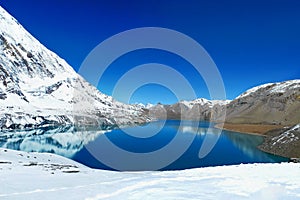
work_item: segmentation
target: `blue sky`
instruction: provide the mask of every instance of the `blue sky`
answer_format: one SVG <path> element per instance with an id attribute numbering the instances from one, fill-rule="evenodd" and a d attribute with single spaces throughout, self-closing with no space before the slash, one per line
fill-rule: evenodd
<path id="1" fill-rule="evenodd" d="M 200 1 L 166 1 L 118 1 L 74 0 L 70 1 L 56 0 L 29 0 L 25 1 L 9 0 L 1 0 L 0 5 L 13 15 L 22 25 L 42 43 L 67 61 L 77 71 L 89 52 L 101 42 L 113 35 L 126 30 L 134 28 L 151 26 L 169 28 L 183 33 L 194 39 L 204 47 L 216 64 L 223 78 L 228 99 L 232 99 L 250 87 L 268 82 L 281 81 L 300 78 L 300 1 L 295 0 L 249 1 Z M 110 67 L 98 86 L 101 91 L 110 95 L 114 84 L 122 74 L 137 65 L 152 62 L 162 63 L 170 66 L 177 70 L 188 78 L 192 85 L 198 85 L 195 89 L 198 97 L 210 98 L 206 87 L 202 79 L 194 73 L 193 67 L 182 59 L 171 53 L 158 50 L 143 50 L 129 53 L 116 60 Z M 173 103 L 177 100 L 168 89 L 154 85 L 148 85 L 137 90 L 130 101 L 134 102 Z"/>

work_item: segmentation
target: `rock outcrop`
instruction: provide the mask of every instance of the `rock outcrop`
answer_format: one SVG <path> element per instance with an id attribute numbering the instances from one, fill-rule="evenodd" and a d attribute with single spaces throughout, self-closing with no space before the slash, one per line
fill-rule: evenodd
<path id="1" fill-rule="evenodd" d="M 294 158 L 300 158 L 300 124 L 298 124 L 294 126 L 293 127 L 280 129 L 271 131 L 267 133 L 267 136 L 263 144 L 259 146 L 260 149 L 267 152 L 285 157 Z"/>

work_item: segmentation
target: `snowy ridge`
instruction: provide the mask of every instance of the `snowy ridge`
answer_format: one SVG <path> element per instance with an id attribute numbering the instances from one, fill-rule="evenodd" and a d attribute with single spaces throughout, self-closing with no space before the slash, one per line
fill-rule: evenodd
<path id="1" fill-rule="evenodd" d="M 161 119 L 174 119 L 195 120 L 205 120 L 218 122 L 216 121 L 222 121 L 226 113 L 226 105 L 230 103 L 230 100 L 208 100 L 204 98 L 200 98 L 192 101 L 187 101 L 183 100 L 171 105 L 165 105 L 159 104 L 149 107 L 151 117 Z"/>
<path id="2" fill-rule="evenodd" d="M 116 172 L 100 170 L 93 170 L 68 159 L 56 155 L 45 153 L 28 153 L 0 148 L 0 180 L 4 182 L 0 189 L 0 199 L 40 199 L 42 194 L 44 199 L 65 199 L 66 195 L 69 199 L 153 199 L 254 199 L 262 200 L 269 199 L 286 199 L 291 200 L 300 198 L 300 177 L 296 175 L 299 173 L 300 163 L 262 164 L 252 164 L 191 169 L 180 171 L 148 172 Z"/>
<path id="3" fill-rule="evenodd" d="M 204 98 L 198 98 L 198 99 L 188 102 L 188 104 L 193 106 L 194 105 L 198 104 L 199 105 L 209 105 L 211 108 L 216 105 L 222 106 L 226 105 L 232 101 L 230 100 L 208 100 Z"/>
<path id="4" fill-rule="evenodd" d="M 190 109 L 195 105 L 197 104 L 202 106 L 207 105 L 210 107 L 212 107 L 212 101 L 210 101 L 204 98 L 198 98 L 200 99 L 196 99 L 192 101 L 185 101 L 185 100 L 178 102 L 180 103 L 190 108 Z"/>
<path id="5" fill-rule="evenodd" d="M 280 125 L 291 126 L 299 123 L 300 115 L 299 108 L 300 110 L 300 79 L 295 80 L 291 80 L 282 82 L 274 83 L 270 83 L 255 87 L 246 91 L 246 92 L 242 94 L 232 101 L 227 105 L 227 114 L 226 121 L 230 123 L 251 124 L 275 124 Z"/>
<path id="6" fill-rule="evenodd" d="M 21 128 L 52 125 L 78 124 L 87 125 L 126 125 L 138 123 L 142 123 L 148 120 L 143 114 L 144 110 L 137 106 L 127 105 L 116 101 L 109 96 L 102 94 L 93 86 L 88 83 L 81 77 L 61 58 L 46 48 L 26 31 L 19 23 L 2 8 L 0 6 L 0 28 L 1 32 L 0 37 L 0 129 L 12 128 Z"/>
<path id="7" fill-rule="evenodd" d="M 146 105 L 142 103 L 136 103 L 133 105 L 135 105 L 141 108 L 145 108 L 148 109 L 154 106 L 153 104 L 149 103 L 146 104 Z"/>
<path id="8" fill-rule="evenodd" d="M 248 90 L 236 98 L 237 99 L 245 97 L 259 91 L 260 90 L 267 90 L 267 93 L 271 94 L 272 93 L 281 93 L 287 91 L 285 90 L 300 88 L 300 80 L 296 79 L 298 80 L 291 80 L 283 82 L 272 83 L 268 83 L 254 87 Z"/>

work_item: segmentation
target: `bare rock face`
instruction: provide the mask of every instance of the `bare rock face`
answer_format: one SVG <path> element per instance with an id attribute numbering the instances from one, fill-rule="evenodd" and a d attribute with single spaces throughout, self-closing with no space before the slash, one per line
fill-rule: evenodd
<path id="1" fill-rule="evenodd" d="M 160 119 L 174 119 L 181 120 L 179 119 L 185 120 L 216 121 L 221 120 L 222 116 L 224 117 L 226 113 L 226 105 L 231 101 L 225 100 L 209 100 L 202 98 L 191 101 L 181 101 L 177 103 L 170 105 L 166 105 L 158 104 L 149 108 L 149 113 L 150 117 Z"/>
<path id="2" fill-rule="evenodd" d="M 102 94 L 93 86 L 87 82 L 72 69 L 65 61 L 42 45 L 11 16 L 0 6 L 0 129 L 18 129 L 35 127 L 67 125 L 69 124 L 86 125 L 106 126 L 129 125 L 143 123 L 149 120 L 145 115 L 143 109 L 139 107 L 125 104 L 115 101 L 112 97 Z"/>
<path id="3" fill-rule="evenodd" d="M 227 113 L 226 122 L 232 123 L 273 124 L 288 125 L 292 125 L 296 124 L 300 122 L 300 80 L 293 80 L 277 83 L 272 83 L 259 86 L 253 88 L 247 91 L 238 97 L 227 105 Z"/>

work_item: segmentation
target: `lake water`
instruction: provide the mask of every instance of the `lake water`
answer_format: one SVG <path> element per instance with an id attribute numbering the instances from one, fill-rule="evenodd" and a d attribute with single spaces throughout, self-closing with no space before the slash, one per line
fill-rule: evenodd
<path id="1" fill-rule="evenodd" d="M 72 127 L 64 127 L 48 128 L 25 131 L 9 132 L 0 133 L 0 146 L 3 147 L 17 150 L 55 153 L 70 158 L 93 168 L 112 170 L 178 170 L 191 168 L 248 163 L 268 163 L 289 161 L 288 159 L 263 152 L 256 148 L 260 144 L 264 141 L 262 136 L 243 134 L 223 130 L 219 136 L 217 129 L 209 128 L 209 122 L 201 122 L 169 120 L 165 122 L 160 121 L 147 124 L 148 125 L 108 131 L 100 131 L 93 128 L 87 128 L 79 131 Z M 212 150 L 205 153 L 204 157 L 198 154 L 201 148 L 205 150 L 209 149 L 213 146 Z"/>

